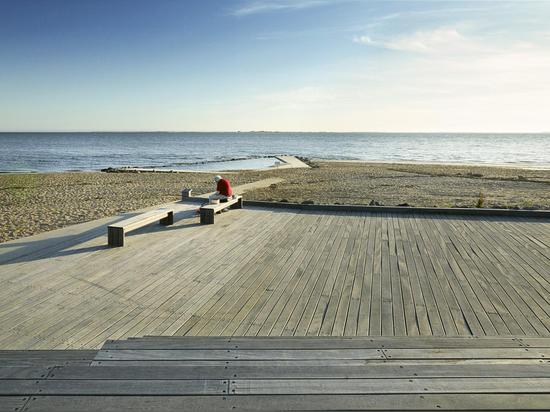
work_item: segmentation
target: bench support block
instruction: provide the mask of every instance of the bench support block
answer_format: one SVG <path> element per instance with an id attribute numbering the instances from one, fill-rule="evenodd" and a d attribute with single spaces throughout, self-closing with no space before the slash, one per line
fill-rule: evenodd
<path id="1" fill-rule="evenodd" d="M 243 197 L 239 197 L 237 202 L 231 205 L 230 208 L 231 209 L 242 209 L 243 207 Z"/>
<path id="2" fill-rule="evenodd" d="M 203 224 L 214 224 L 215 215 L 215 211 L 211 209 L 205 209 L 201 208 L 200 213 L 200 223 Z"/>
<path id="3" fill-rule="evenodd" d="M 160 223 L 161 224 L 166 226 L 168 225 L 172 225 L 174 222 L 173 211 L 169 211 L 167 216 L 159 221 Z"/>
<path id="4" fill-rule="evenodd" d="M 111 247 L 120 247 L 124 246 L 124 239 L 125 235 L 124 230 L 123 228 L 112 227 L 108 227 L 108 245 Z"/>
<path id="5" fill-rule="evenodd" d="M 220 211 L 225 208 L 234 209 L 243 209 L 243 199 L 241 195 L 236 199 L 231 199 L 227 202 L 222 202 L 218 205 L 210 205 L 204 206 L 200 208 L 200 224 L 214 224 L 216 212 Z"/>

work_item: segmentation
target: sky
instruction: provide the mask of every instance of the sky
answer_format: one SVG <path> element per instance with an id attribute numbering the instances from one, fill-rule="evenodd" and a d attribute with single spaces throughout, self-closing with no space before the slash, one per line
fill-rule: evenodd
<path id="1" fill-rule="evenodd" d="M 0 0 L 0 131 L 254 131 L 429 132 L 550 132 L 550 0 L 403 1 L 377 0 Z"/>

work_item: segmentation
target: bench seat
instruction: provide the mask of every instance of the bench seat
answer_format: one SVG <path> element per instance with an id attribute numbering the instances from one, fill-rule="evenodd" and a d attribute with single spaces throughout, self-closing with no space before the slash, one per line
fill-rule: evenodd
<path id="1" fill-rule="evenodd" d="M 162 208 L 143 213 L 137 216 L 129 218 L 108 226 L 108 244 L 112 247 L 119 247 L 124 246 L 124 239 L 127 232 L 140 228 L 156 221 L 163 225 L 173 225 L 173 209 Z"/>
<path id="2" fill-rule="evenodd" d="M 220 211 L 226 208 L 235 209 L 239 209 L 243 207 L 243 200 L 242 196 L 238 196 L 229 199 L 225 202 L 221 202 L 218 204 L 210 204 L 200 207 L 200 224 L 214 224 L 215 214 Z"/>

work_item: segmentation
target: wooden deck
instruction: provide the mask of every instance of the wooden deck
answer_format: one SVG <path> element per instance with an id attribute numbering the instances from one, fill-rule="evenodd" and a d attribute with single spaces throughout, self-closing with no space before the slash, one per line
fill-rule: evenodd
<path id="1" fill-rule="evenodd" d="M 155 225 L 130 233 L 125 248 L 108 249 L 106 225 L 122 217 L 92 222 L 0 245 L 0 349 L 99 348 L 106 339 L 148 335 L 393 336 L 517 335 L 550 336 L 550 220 L 523 218 L 349 213 L 256 209 L 235 210 L 219 216 L 215 225 L 200 226 L 193 205 L 175 203 L 175 226 L 165 227 Z"/>
<path id="2" fill-rule="evenodd" d="M 0 411 L 169 411 L 213 411 L 372 410 L 399 411 L 460 410 L 493 411 L 548 410 L 550 400 L 550 338 L 506 337 L 250 337 L 187 337 L 151 337 L 107 342 L 100 351 L 14 351 L 0 352 Z"/>

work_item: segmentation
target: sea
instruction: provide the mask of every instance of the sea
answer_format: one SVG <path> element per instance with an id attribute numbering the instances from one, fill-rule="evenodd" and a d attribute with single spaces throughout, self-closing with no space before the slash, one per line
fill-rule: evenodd
<path id="1" fill-rule="evenodd" d="M 293 155 L 310 158 L 334 160 L 357 160 L 379 162 L 412 162 L 498 165 L 550 168 L 550 133 L 526 134 L 392 133 L 299 133 L 277 132 L 230 132 L 226 133 L 166 132 L 83 132 L 79 133 L 0 133 L 0 172 L 37 172 L 96 171 L 107 168 L 130 167 L 181 170 L 225 170 L 252 169 L 273 166 L 277 155 Z"/>

